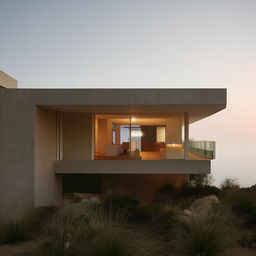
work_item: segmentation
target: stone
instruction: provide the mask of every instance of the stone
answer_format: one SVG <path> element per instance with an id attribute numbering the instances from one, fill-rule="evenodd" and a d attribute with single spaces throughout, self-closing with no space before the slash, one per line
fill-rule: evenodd
<path id="1" fill-rule="evenodd" d="M 217 204 L 219 201 L 218 197 L 215 195 L 211 195 L 196 200 L 193 202 L 189 208 L 184 210 L 182 215 L 179 216 L 179 220 L 183 222 L 189 223 L 190 222 L 194 219 L 195 220 L 203 219 L 208 217 L 212 211 L 215 204 Z"/>
<path id="2" fill-rule="evenodd" d="M 81 203 L 88 203 L 89 201 L 89 199 L 85 198 L 81 200 Z"/>
<path id="3" fill-rule="evenodd" d="M 100 204 L 100 199 L 95 197 L 93 197 L 89 199 L 89 202 L 93 204 Z"/>
<path id="4" fill-rule="evenodd" d="M 212 210 L 214 205 L 218 203 L 219 201 L 218 197 L 215 195 L 212 195 L 208 196 L 198 199 L 193 202 L 189 208 L 189 211 L 194 215 L 192 216 L 203 217 L 207 217 Z"/>

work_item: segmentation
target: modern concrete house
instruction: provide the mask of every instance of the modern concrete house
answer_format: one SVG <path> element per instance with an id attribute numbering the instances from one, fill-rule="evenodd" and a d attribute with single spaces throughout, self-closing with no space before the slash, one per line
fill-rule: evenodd
<path id="1" fill-rule="evenodd" d="M 171 184 L 178 186 L 187 181 L 190 174 L 206 174 L 211 172 L 211 161 L 215 156 L 215 143 L 211 141 L 189 141 L 189 125 L 226 108 L 226 89 L 18 89 L 16 80 L 1 72 L 0 77 L 0 197 L 1 204 L 0 214 L 27 209 L 33 207 L 54 205 L 60 202 L 65 194 L 74 193 L 95 193 L 100 194 L 110 190 L 120 192 L 132 193 L 145 198 L 150 197 L 164 185 Z"/>

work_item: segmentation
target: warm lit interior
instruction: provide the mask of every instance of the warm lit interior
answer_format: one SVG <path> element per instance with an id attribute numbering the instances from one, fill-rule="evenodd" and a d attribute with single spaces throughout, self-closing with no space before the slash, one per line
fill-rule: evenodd
<path id="1" fill-rule="evenodd" d="M 118 115 L 95 115 L 95 160 L 153 160 L 176 159 L 184 159 L 184 113 L 178 113 L 176 114 L 160 115 L 154 114 Z M 209 148 L 209 150 L 201 143 L 190 141 L 190 146 L 189 159 L 201 159 L 214 158 L 214 149 Z"/>
<path id="2" fill-rule="evenodd" d="M 108 159 L 133 159 L 150 160 L 173 159 L 184 159 L 182 130 L 183 122 L 183 114 L 161 115 L 143 115 L 96 115 L 95 122 L 95 160 Z"/>

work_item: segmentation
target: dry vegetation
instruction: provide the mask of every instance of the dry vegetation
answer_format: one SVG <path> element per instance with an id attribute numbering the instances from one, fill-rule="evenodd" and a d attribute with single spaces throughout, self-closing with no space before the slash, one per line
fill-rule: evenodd
<path id="1" fill-rule="evenodd" d="M 135 198 L 128 195 L 110 195 L 102 200 L 101 204 L 79 203 L 67 204 L 58 208 L 39 208 L 14 219 L 2 219 L 0 226 L 0 255 L 10 256 L 14 255 L 21 256 L 117 256 L 150 256 L 161 255 L 165 256 L 180 255 L 203 256 L 228 255 L 256 255 L 256 192 L 254 188 L 242 190 L 234 180 L 228 179 L 222 185 L 221 189 L 211 186 L 208 179 L 199 178 L 179 189 L 168 186 L 164 187 L 156 196 L 156 200 L 150 204 L 144 205 Z M 184 208 L 188 207 L 193 200 L 212 194 L 217 195 L 220 200 L 204 218 L 191 217 L 190 221 L 182 221 L 180 217 L 183 213 Z"/>

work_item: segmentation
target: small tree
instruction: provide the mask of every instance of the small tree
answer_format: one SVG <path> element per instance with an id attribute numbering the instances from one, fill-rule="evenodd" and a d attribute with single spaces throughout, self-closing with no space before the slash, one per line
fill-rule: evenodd
<path id="1" fill-rule="evenodd" d="M 239 189 L 240 187 L 239 183 L 238 182 L 237 178 L 226 178 L 222 183 L 221 185 L 221 189 L 224 191 L 228 190 Z"/>
<path id="2" fill-rule="evenodd" d="M 194 174 L 190 176 L 190 185 L 195 186 L 193 187 L 200 186 L 208 186 L 212 185 L 212 184 L 214 181 L 213 177 L 211 176 L 213 175 L 203 174 Z"/>

